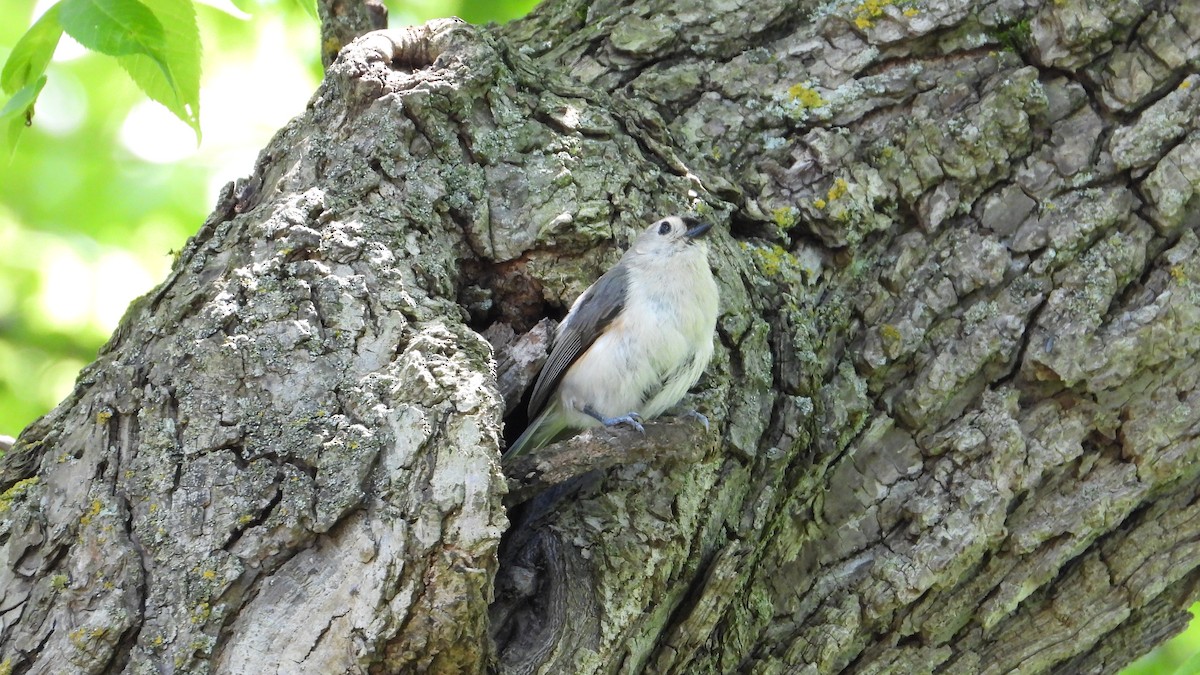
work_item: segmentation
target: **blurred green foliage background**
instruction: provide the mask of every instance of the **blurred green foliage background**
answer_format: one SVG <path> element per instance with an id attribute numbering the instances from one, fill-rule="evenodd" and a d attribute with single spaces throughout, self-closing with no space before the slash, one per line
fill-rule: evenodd
<path id="1" fill-rule="evenodd" d="M 317 23 L 293 0 L 262 0 L 246 15 L 227 0 L 207 0 L 196 6 L 204 50 L 201 101 L 202 143 L 197 147 L 192 130 L 164 109 L 145 98 L 112 59 L 87 52 L 65 37 L 50 68 L 33 127 L 25 133 L 9 164 L 0 159 L 0 435 L 13 435 L 68 394 L 81 367 L 93 359 L 132 299 L 148 291 L 166 276 L 175 253 L 206 218 L 223 183 L 248 174 L 255 158 L 273 133 L 302 111 L 321 77 Z M 393 28 L 445 16 L 459 16 L 474 23 L 501 22 L 526 14 L 536 3 L 532 0 L 420 0 L 387 3 Z M 1200 672 L 1200 624 L 1194 621 L 1188 632 L 1128 668 L 1125 675 L 1157 675 Z M 6 0 L 0 23 L 0 63 L 30 24 L 53 2 L 46 0 Z"/>

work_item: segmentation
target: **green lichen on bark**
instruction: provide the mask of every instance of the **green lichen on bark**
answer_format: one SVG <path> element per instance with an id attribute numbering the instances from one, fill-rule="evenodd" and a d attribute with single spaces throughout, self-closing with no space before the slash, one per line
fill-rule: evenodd
<path id="1" fill-rule="evenodd" d="M 1045 3 L 1021 9 L 956 2 L 797 7 L 783 3 L 601 7 L 565 0 L 545 4 L 523 22 L 482 30 L 449 21 L 365 38 L 342 54 L 304 116 L 281 131 L 246 183 L 229 190 L 161 288 L 139 302 L 71 397 L 0 460 L 1 604 L 21 614 L 0 638 L 13 669 L 55 659 L 94 673 L 106 668 L 259 671 L 299 664 L 323 672 L 482 672 L 496 665 L 541 672 L 729 672 L 1082 670 L 1124 662 L 1178 623 L 1193 593 L 1198 337 L 1195 68 L 1200 15 L 1191 5 Z M 512 336 L 570 305 L 650 217 L 688 211 L 716 222 L 711 255 L 722 298 L 714 360 L 690 400 L 713 424 L 652 459 L 593 473 L 508 516 L 501 506 L 501 402 L 483 329 L 504 323 Z M 68 631 L 54 617 L 78 605 L 90 608 Z M 1021 44 L 1004 51 L 1004 30 Z"/>

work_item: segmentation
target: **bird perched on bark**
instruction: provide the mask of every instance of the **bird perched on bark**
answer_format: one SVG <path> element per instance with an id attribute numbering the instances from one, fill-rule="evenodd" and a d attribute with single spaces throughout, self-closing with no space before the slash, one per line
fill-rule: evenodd
<path id="1" fill-rule="evenodd" d="M 712 354 L 718 303 L 718 290 L 708 264 L 705 236 L 711 225 L 688 217 L 673 216 L 658 220 L 641 233 L 621 259 L 578 298 L 558 328 L 551 352 L 537 379 L 529 405 L 530 425 L 504 454 L 506 459 L 548 444 L 572 429 L 625 424 L 644 432 L 641 422 L 659 415 L 675 405 L 701 376 Z"/>

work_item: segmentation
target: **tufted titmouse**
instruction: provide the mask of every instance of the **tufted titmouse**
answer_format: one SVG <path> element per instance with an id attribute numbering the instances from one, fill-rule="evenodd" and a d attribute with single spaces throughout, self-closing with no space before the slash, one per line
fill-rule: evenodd
<path id="1" fill-rule="evenodd" d="M 658 416 L 679 401 L 702 374 L 713 352 L 712 337 L 717 317 L 718 291 L 707 262 L 707 245 L 701 238 L 711 226 L 690 218 L 673 216 L 657 221 L 639 235 L 625 255 L 578 298 L 558 328 L 552 350 L 535 383 L 529 407 L 530 425 L 504 454 L 508 458 L 544 446 L 568 429 L 626 424 L 643 431 L 640 421 Z"/>

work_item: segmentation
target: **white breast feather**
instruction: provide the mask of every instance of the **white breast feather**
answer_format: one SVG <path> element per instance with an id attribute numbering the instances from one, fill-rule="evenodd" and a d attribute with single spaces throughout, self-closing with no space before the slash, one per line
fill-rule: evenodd
<path id="1" fill-rule="evenodd" d="M 681 399 L 702 374 L 712 354 L 712 332 L 717 310 L 717 288 L 708 270 L 705 246 L 697 245 L 675 255 L 675 260 L 647 258 L 629 269 L 629 290 L 624 311 L 576 362 L 561 382 L 559 391 L 560 401 L 577 426 L 596 426 L 598 422 L 580 411 L 588 405 L 605 417 L 616 417 L 635 412 L 648 419 L 663 413 Z"/>

